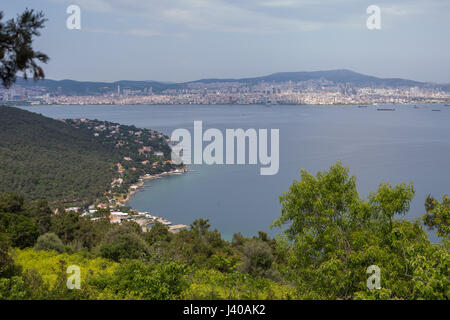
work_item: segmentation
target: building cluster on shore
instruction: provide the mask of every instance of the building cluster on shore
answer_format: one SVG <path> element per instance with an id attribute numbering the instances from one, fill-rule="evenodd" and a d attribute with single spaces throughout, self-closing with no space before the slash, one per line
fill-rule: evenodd
<path id="1" fill-rule="evenodd" d="M 145 212 L 141 213 L 126 206 L 131 196 L 144 187 L 145 180 L 162 178 L 167 175 L 176 175 L 183 174 L 186 170 L 186 166 L 174 164 L 170 157 L 170 141 L 168 137 L 157 131 L 149 129 L 144 129 L 105 121 L 82 119 L 60 119 L 63 123 L 88 132 L 94 136 L 97 141 L 108 146 L 112 146 L 119 151 L 115 155 L 115 159 L 110 159 L 112 168 L 111 181 L 108 189 L 89 206 L 89 210 L 83 211 L 83 215 L 95 219 L 108 216 L 112 224 L 124 221 L 135 221 L 145 231 L 157 222 L 167 225 L 170 231 L 175 232 L 187 227 L 183 225 L 175 225 L 161 217 L 153 216 Z M 68 208 L 81 213 L 81 208 Z M 86 202 L 83 207 L 88 208 Z"/>
<path id="2" fill-rule="evenodd" d="M 156 93 L 150 88 L 134 90 L 129 89 L 115 90 L 87 95 L 62 94 L 62 91 L 50 92 L 45 87 L 24 87 L 16 86 L 12 89 L 0 91 L 0 100 L 6 101 L 25 101 L 31 104 L 87 105 L 157 104 L 265 104 L 269 103 L 302 105 L 303 104 L 321 105 L 344 104 L 391 104 L 414 103 L 448 103 L 450 99 L 450 92 L 436 88 L 418 87 L 357 87 L 350 84 L 339 84 L 324 80 L 308 80 L 310 81 L 261 82 L 250 85 L 246 83 L 236 82 L 219 82 L 207 83 L 199 82 L 188 84 L 184 89 L 167 89 Z"/>
<path id="3" fill-rule="evenodd" d="M 92 220 L 96 220 L 106 216 L 111 223 L 116 223 L 120 224 L 124 221 L 132 221 L 138 224 L 144 232 L 151 228 L 156 223 L 160 223 L 168 227 L 168 231 L 175 233 L 188 228 L 187 226 L 182 224 L 174 224 L 170 221 L 162 217 L 152 215 L 147 212 L 141 212 L 137 210 L 126 207 L 124 211 L 125 204 L 120 202 L 116 203 L 112 202 L 113 203 L 100 203 L 96 205 L 92 205 L 87 209 L 83 211 L 81 207 L 71 207 L 66 209 L 66 211 L 73 211 L 80 212 L 83 216 L 88 217 Z M 141 187 L 142 187 L 142 183 L 138 185 L 133 185 L 130 189 L 130 195 Z M 98 212 L 102 209 L 107 209 L 108 215 L 99 215 Z M 174 173 L 165 173 L 169 175 Z M 157 176 L 152 178 L 158 178 Z"/>
<path id="4" fill-rule="evenodd" d="M 137 223 L 141 227 L 144 232 L 151 228 L 157 222 L 162 224 L 168 227 L 169 231 L 174 232 L 174 233 L 187 228 L 187 226 L 181 224 L 173 225 L 172 222 L 165 219 L 161 217 L 151 215 L 147 212 L 140 212 L 136 210 L 131 210 L 133 212 L 129 213 L 118 211 L 112 211 L 110 214 L 109 219 L 111 223 L 120 223 L 123 221 L 133 221 Z M 82 213 L 85 214 L 94 215 L 96 211 L 95 209 L 88 212 Z M 98 218 L 92 217 L 91 219 L 100 219 Z"/>
<path id="5" fill-rule="evenodd" d="M 168 175 L 178 175 L 186 172 L 186 168 L 181 169 L 176 169 L 158 174 L 154 175 L 147 174 L 141 177 L 137 183 L 130 186 L 127 195 L 122 201 L 114 198 L 109 199 L 109 203 L 100 203 L 96 206 L 103 209 L 114 209 L 110 213 L 109 218 L 111 223 L 120 223 L 123 221 L 133 221 L 139 224 L 144 232 L 150 228 L 157 222 L 167 226 L 170 232 L 177 232 L 184 229 L 188 229 L 186 225 L 178 224 L 172 224 L 172 222 L 167 220 L 162 217 L 152 215 L 147 212 L 142 212 L 133 209 L 129 209 L 130 212 L 123 212 L 119 210 L 125 206 L 127 201 L 129 201 L 130 197 L 143 188 L 145 180 L 154 179 L 159 179 Z M 95 217 L 96 210 L 94 205 L 92 205 L 89 210 L 82 214 L 91 216 L 91 219 L 99 219 Z"/>

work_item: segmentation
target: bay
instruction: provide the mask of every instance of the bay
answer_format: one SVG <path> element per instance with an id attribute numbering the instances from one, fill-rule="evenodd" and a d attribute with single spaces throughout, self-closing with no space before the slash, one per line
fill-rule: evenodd
<path id="1" fill-rule="evenodd" d="M 128 203 L 134 208 L 164 217 L 176 224 L 189 224 L 196 218 L 208 218 L 213 228 L 217 228 L 229 240 L 233 233 L 240 232 L 248 236 L 256 235 L 259 229 L 274 236 L 280 229 L 269 230 L 269 226 L 280 214 L 279 196 L 288 189 L 293 180 L 299 178 L 301 167 L 313 173 L 326 169 L 340 159 L 350 169 L 350 173 L 357 176 L 357 185 L 361 196 L 366 196 L 383 181 L 394 183 L 414 181 L 417 192 L 406 218 L 413 219 L 423 214 L 425 197 L 429 193 L 439 199 L 450 191 L 450 107 L 420 105 L 418 109 L 408 105 L 391 105 L 382 107 L 397 109 L 389 112 L 377 111 L 377 107 L 338 106 L 190 105 L 141 105 L 93 106 L 29 106 L 21 108 L 53 118 L 85 118 L 105 120 L 158 130 L 170 136 L 174 129 L 185 128 L 193 132 L 193 120 L 202 120 L 204 129 L 215 128 L 220 130 L 241 128 L 268 129 L 275 128 L 280 130 L 280 166 L 278 174 L 271 176 L 260 176 L 259 165 L 190 165 L 192 171 L 183 175 L 166 177 L 162 179 L 147 181 L 143 190 L 135 194 Z M 436 240 L 435 234 L 430 234 L 431 239 Z M 431 110 L 440 109 L 440 113 Z"/>

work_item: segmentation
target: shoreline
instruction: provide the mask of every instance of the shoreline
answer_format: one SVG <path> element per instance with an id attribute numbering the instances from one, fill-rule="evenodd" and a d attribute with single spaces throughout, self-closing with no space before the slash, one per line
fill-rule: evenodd
<path id="1" fill-rule="evenodd" d="M 130 207 L 139 217 L 132 217 L 132 221 L 134 221 L 139 224 L 143 231 L 147 231 L 150 224 L 157 222 L 161 223 L 166 226 L 171 233 L 176 233 L 187 228 L 188 226 L 181 224 L 173 223 L 162 216 L 154 215 L 147 211 L 141 212 L 138 210 Z M 120 206 L 125 206 L 130 201 L 132 196 L 142 189 L 144 185 L 146 180 L 160 179 L 167 176 L 174 175 L 181 175 L 190 170 L 188 170 L 185 165 L 184 167 L 162 172 L 154 175 L 146 174 L 140 177 L 137 183 L 131 185 L 126 195 L 126 198 L 120 201 L 116 200 L 115 204 L 118 206 L 116 210 L 120 211 Z M 119 219 L 115 221 L 121 223 L 119 222 L 123 219 Z"/>
<path id="2" fill-rule="evenodd" d="M 416 104 L 427 105 L 444 105 L 450 103 L 450 101 L 442 102 L 426 102 L 422 101 L 422 102 L 395 103 L 378 103 L 376 104 L 367 102 L 357 103 L 346 103 L 324 104 L 306 104 L 288 103 L 266 104 L 263 103 L 259 104 L 252 103 L 244 104 L 231 103 L 225 104 L 166 104 L 162 103 L 158 104 L 154 103 L 141 103 L 119 104 L 98 103 L 94 104 L 28 104 L 30 105 L 16 104 L 10 106 L 23 107 L 28 107 L 57 106 L 71 106 L 75 107 L 82 106 L 127 106 L 125 105 L 148 106 L 352 106 L 365 105 L 369 106 L 382 105 L 412 105 Z"/>
<path id="3" fill-rule="evenodd" d="M 153 175 L 147 174 L 140 176 L 138 182 L 130 186 L 125 198 L 126 199 L 120 200 L 122 201 L 117 201 L 118 204 L 126 205 L 131 199 L 131 197 L 141 190 L 145 183 L 145 181 L 150 180 L 160 179 L 166 176 L 175 175 L 181 175 L 189 171 L 185 166 L 184 168 L 180 169 L 176 169 L 169 171 L 165 171 L 161 173 Z"/>

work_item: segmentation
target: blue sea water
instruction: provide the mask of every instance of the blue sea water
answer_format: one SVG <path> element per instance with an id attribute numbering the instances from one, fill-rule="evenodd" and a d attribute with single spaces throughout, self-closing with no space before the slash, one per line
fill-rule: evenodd
<path id="1" fill-rule="evenodd" d="M 280 129 L 280 166 L 278 174 L 271 176 L 260 176 L 259 165 L 190 165 L 191 172 L 182 175 L 147 181 L 143 190 L 134 195 L 129 203 L 134 208 L 165 217 L 174 223 L 189 224 L 196 218 L 208 218 L 213 228 L 217 228 L 229 240 L 233 233 L 240 232 L 247 236 L 256 235 L 259 229 L 273 235 L 280 229 L 269 230 L 269 226 L 280 214 L 279 196 L 288 189 L 293 180 L 299 178 L 301 167 L 313 173 L 326 169 L 340 159 L 357 178 L 357 185 L 361 196 L 366 196 L 383 181 L 394 183 L 413 181 L 417 191 L 407 218 L 412 219 L 424 213 L 424 199 L 429 193 L 438 198 L 450 192 L 450 107 L 421 105 L 418 109 L 407 105 L 383 106 L 397 109 L 389 112 L 377 111 L 377 107 L 359 108 L 355 106 L 274 106 L 252 105 L 248 106 L 190 105 L 125 105 L 121 106 L 35 106 L 22 108 L 54 118 L 85 118 L 105 120 L 158 130 L 170 136 L 174 129 L 185 128 L 193 132 L 193 120 L 202 120 L 204 129 L 215 128 L 222 130 L 239 128 Z M 431 239 L 436 240 L 435 234 L 431 234 Z M 440 113 L 431 110 L 440 109 Z"/>

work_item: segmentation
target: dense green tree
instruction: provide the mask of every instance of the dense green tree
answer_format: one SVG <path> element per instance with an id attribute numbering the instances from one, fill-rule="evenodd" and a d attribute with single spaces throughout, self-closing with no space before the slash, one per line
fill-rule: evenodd
<path id="1" fill-rule="evenodd" d="M 199 219 L 192 222 L 190 230 L 184 230 L 174 235 L 171 244 L 172 251 L 177 258 L 188 264 L 200 266 L 201 265 L 215 265 L 217 261 L 211 261 L 211 260 L 215 254 L 223 254 L 232 255 L 232 251 L 230 245 L 221 238 L 221 234 L 216 230 L 209 230 L 210 226 L 207 219 Z"/>
<path id="2" fill-rule="evenodd" d="M 449 236 L 450 230 L 450 198 L 446 194 L 442 198 L 442 202 L 439 202 L 430 195 L 426 198 L 425 207 L 427 212 L 423 218 L 424 223 L 428 228 L 432 230 L 436 230 L 437 235 L 447 240 Z"/>
<path id="3" fill-rule="evenodd" d="M 156 222 L 147 232 L 143 233 L 143 237 L 144 239 L 150 246 L 158 242 L 170 242 L 171 238 L 171 234 L 169 231 L 168 227 L 159 222 Z"/>
<path id="4" fill-rule="evenodd" d="M 5 192 L 5 193 L 0 194 L 0 212 L 6 213 L 23 214 L 25 213 L 24 208 L 25 201 L 24 197 L 18 194 L 13 193 L 9 192 Z"/>
<path id="5" fill-rule="evenodd" d="M 18 247 L 23 248 L 33 246 L 39 234 L 39 230 L 35 222 L 30 218 L 29 218 L 25 209 L 25 202 L 23 197 L 12 193 L 5 193 L 0 195 L 0 227 L 8 236 L 10 242 L 13 247 Z"/>
<path id="6" fill-rule="evenodd" d="M 104 238 L 107 232 L 111 230 L 115 226 L 110 223 L 109 218 L 105 217 L 97 220 L 92 220 L 87 217 L 81 217 L 78 220 L 78 226 L 75 232 L 74 239 L 68 244 L 73 248 L 79 250 L 85 249 L 90 250 L 99 244 Z"/>
<path id="7" fill-rule="evenodd" d="M 36 224 L 39 230 L 39 233 L 42 235 L 46 233 L 50 230 L 51 222 L 51 218 L 52 212 L 47 201 L 45 200 L 39 200 L 26 208 L 26 215 L 32 219 Z"/>
<path id="8" fill-rule="evenodd" d="M 317 173 L 315 177 L 303 170 L 300 181 L 294 181 L 289 190 L 280 197 L 282 208 L 281 216 L 273 225 L 278 226 L 289 224 L 286 230 L 287 240 L 294 242 L 290 250 L 288 241 L 284 246 L 290 252 L 289 263 L 290 271 L 284 270 L 288 277 L 297 283 L 297 288 L 301 296 L 308 298 L 350 299 L 355 298 L 415 299 L 422 298 L 442 298 L 448 296 L 448 271 L 445 270 L 442 259 L 449 254 L 444 248 L 431 244 L 419 224 L 401 220 L 395 216 L 404 215 L 409 209 L 409 205 L 414 193 L 413 185 L 400 184 L 393 187 L 383 182 L 377 191 L 370 194 L 367 200 L 360 198 L 356 189 L 355 178 L 348 175 L 348 169 L 338 163 L 326 171 Z M 367 276 L 366 271 L 370 265 L 378 265 L 382 273 L 381 283 L 382 289 L 373 291 L 369 290 L 366 285 Z M 430 272 L 435 267 L 435 273 Z"/>
<path id="9" fill-rule="evenodd" d="M 35 243 L 39 235 L 39 230 L 35 223 L 30 219 L 22 215 L 14 214 L 9 216 L 6 220 L 9 220 L 7 224 L 6 231 L 9 235 L 12 246 L 22 248 L 28 247 L 32 247 Z"/>
<path id="10" fill-rule="evenodd" d="M 4 277 L 8 277 L 11 276 L 11 272 L 14 266 L 14 261 L 11 255 L 9 243 L 7 235 L 1 232 L 0 233 L 0 278 Z"/>
<path id="11" fill-rule="evenodd" d="M 37 250 L 54 250 L 60 253 L 64 252 L 64 245 L 57 235 L 53 233 L 46 233 L 46 234 L 39 236 L 34 247 L 36 251 Z"/>
<path id="12" fill-rule="evenodd" d="M 242 257 L 243 263 L 238 268 L 241 272 L 248 273 L 255 276 L 267 276 L 270 269 L 271 269 L 274 259 L 271 248 L 267 243 L 259 239 L 252 239 L 244 243 L 242 250 Z"/>
<path id="13" fill-rule="evenodd" d="M 241 248 L 244 244 L 246 240 L 246 239 L 240 232 L 238 233 L 234 233 L 232 237 L 232 241 L 231 244 L 233 248 Z"/>
<path id="14" fill-rule="evenodd" d="M 206 234 L 210 228 L 209 219 L 196 219 L 198 220 L 194 220 L 192 224 L 190 226 L 191 232 L 199 236 L 202 236 Z"/>
<path id="15" fill-rule="evenodd" d="M 99 252 L 102 257 L 118 262 L 125 259 L 136 259 L 149 257 L 149 248 L 138 232 L 136 232 L 135 227 L 131 224 L 118 226 L 107 233 L 99 247 Z"/>
<path id="16" fill-rule="evenodd" d="M 50 231 L 58 236 L 62 240 L 64 244 L 68 244 L 74 240 L 77 233 L 80 228 L 80 220 L 81 218 L 79 213 L 72 211 L 58 210 L 58 212 L 51 217 L 51 224 Z"/>
<path id="17" fill-rule="evenodd" d="M 132 221 L 124 220 L 126 221 L 122 221 L 120 225 L 120 229 L 126 231 L 124 230 L 128 230 L 130 233 L 134 233 L 140 235 L 142 234 L 142 230 L 141 226 L 137 223 L 133 221 Z"/>

